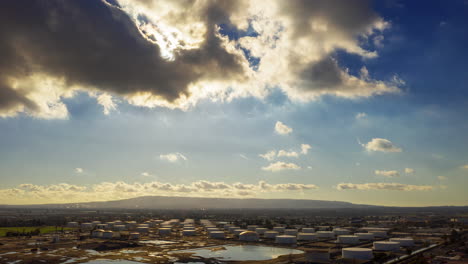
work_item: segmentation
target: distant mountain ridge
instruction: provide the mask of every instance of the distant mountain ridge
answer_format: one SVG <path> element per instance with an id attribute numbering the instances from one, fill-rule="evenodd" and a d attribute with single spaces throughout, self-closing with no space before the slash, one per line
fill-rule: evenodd
<path id="1" fill-rule="evenodd" d="M 213 198 L 191 197 L 152 196 L 143 196 L 139 197 L 120 200 L 97 202 L 74 203 L 58 204 L 50 204 L 11 206 L 7 207 L 61 208 L 97 208 L 120 209 L 133 209 L 137 208 L 142 209 L 231 209 L 309 209 L 336 208 L 367 208 L 378 207 L 371 205 L 362 205 L 339 201 L 310 200 L 300 199 L 271 199 L 245 198 Z"/>

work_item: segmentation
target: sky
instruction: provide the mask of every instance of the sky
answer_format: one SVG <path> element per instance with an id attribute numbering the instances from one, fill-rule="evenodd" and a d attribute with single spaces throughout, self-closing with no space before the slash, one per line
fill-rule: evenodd
<path id="1" fill-rule="evenodd" d="M 0 204 L 65 203 L 122 199 L 147 195 L 247 198 L 288 198 L 344 201 L 361 204 L 410 206 L 468 205 L 468 90 L 467 83 L 468 1 L 383 1 L 305 0 L 289 1 L 141 0 L 47 1 L 33 0 L 19 1 L 9 0 L 0 2 Z"/>

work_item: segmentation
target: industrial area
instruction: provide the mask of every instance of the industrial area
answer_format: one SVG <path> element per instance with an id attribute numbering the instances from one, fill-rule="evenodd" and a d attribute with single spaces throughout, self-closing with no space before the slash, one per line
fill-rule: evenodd
<path id="1" fill-rule="evenodd" d="M 35 210 L 2 210 L 1 221 L 5 230 L 18 230 L 5 232 L 0 239 L 0 263 L 81 263 L 98 264 L 107 263 L 124 264 L 147 263 L 417 263 L 468 263 L 468 219 L 462 215 L 382 213 L 375 215 L 350 216 L 330 213 L 289 211 L 265 212 L 252 210 L 245 212 L 208 211 L 146 212 L 131 211 Z M 33 224 L 54 226 L 47 232 L 26 232 L 13 226 Z"/>

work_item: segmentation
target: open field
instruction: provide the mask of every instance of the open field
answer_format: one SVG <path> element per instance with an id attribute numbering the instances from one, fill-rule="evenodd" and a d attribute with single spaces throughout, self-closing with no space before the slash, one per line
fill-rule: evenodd
<path id="1" fill-rule="evenodd" d="M 9 232 L 30 232 L 35 230 L 39 228 L 41 234 L 44 234 L 62 230 L 60 227 L 56 229 L 56 227 L 54 226 L 40 226 L 38 227 L 0 227 L 0 237 L 2 237 L 6 236 L 6 233 Z M 63 230 L 72 230 L 72 228 L 63 228 Z"/>

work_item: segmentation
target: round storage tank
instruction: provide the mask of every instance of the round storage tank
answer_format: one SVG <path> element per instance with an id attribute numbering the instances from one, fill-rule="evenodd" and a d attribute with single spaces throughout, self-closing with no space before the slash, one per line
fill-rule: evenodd
<path id="1" fill-rule="evenodd" d="M 68 222 L 67 225 L 67 227 L 74 228 L 75 228 L 79 227 L 79 223 L 77 222 Z"/>
<path id="2" fill-rule="evenodd" d="M 289 235 L 296 236 L 298 232 L 297 229 L 285 229 L 284 233 L 285 235 Z"/>
<path id="3" fill-rule="evenodd" d="M 333 232 L 334 234 L 338 236 L 339 235 L 349 235 L 350 233 L 350 231 L 346 229 L 342 229 L 336 228 L 338 229 L 334 229 Z"/>
<path id="4" fill-rule="evenodd" d="M 237 236 L 241 234 L 243 232 L 247 231 L 249 230 L 241 229 L 237 229 L 233 231 L 233 234 Z"/>
<path id="5" fill-rule="evenodd" d="M 388 237 L 387 236 L 387 232 L 385 231 L 379 231 L 375 230 L 377 231 L 369 231 L 374 234 L 375 237 L 384 238 Z"/>
<path id="6" fill-rule="evenodd" d="M 95 229 L 92 233 L 92 237 L 98 238 L 102 237 L 102 235 L 104 231 L 105 230 L 98 229 L 96 231 Z"/>
<path id="7" fill-rule="evenodd" d="M 123 231 L 127 229 L 125 225 L 114 225 L 113 229 L 116 231 Z"/>
<path id="8" fill-rule="evenodd" d="M 317 239 L 317 237 L 315 233 L 298 233 L 297 238 L 297 240 L 306 241 L 313 241 Z"/>
<path id="9" fill-rule="evenodd" d="M 129 239 L 134 240 L 138 239 L 140 238 L 140 234 L 137 232 L 133 232 L 129 234 Z"/>
<path id="10" fill-rule="evenodd" d="M 279 235 L 275 237 L 275 242 L 279 244 L 295 244 L 296 242 L 296 236 L 286 235 Z"/>
<path id="11" fill-rule="evenodd" d="M 267 231 L 264 233 L 264 237 L 267 238 L 274 238 L 279 235 L 279 232 L 275 231 Z"/>
<path id="12" fill-rule="evenodd" d="M 359 238 L 358 236 L 350 235 L 339 235 L 337 241 L 338 243 L 351 244 L 358 244 L 360 243 Z"/>
<path id="13" fill-rule="evenodd" d="M 225 238 L 225 233 L 222 231 L 214 231 L 212 232 L 208 235 L 212 238 L 215 238 L 220 239 Z"/>
<path id="14" fill-rule="evenodd" d="M 385 241 L 378 241 L 373 243 L 373 246 L 375 250 L 386 251 L 398 251 L 400 248 L 400 244 L 399 242 Z"/>
<path id="15" fill-rule="evenodd" d="M 172 229 L 170 228 L 159 228 L 158 232 L 159 232 L 160 235 L 168 235 L 172 233 Z"/>
<path id="16" fill-rule="evenodd" d="M 335 234 L 331 231 L 320 231 L 316 232 L 318 238 L 323 239 L 330 239 L 335 237 Z"/>
<path id="17" fill-rule="evenodd" d="M 104 231 L 102 234 L 102 238 L 106 239 L 110 239 L 113 238 L 113 232 L 111 231 Z"/>
<path id="18" fill-rule="evenodd" d="M 409 247 L 414 246 L 414 242 L 413 238 L 391 238 L 390 241 L 395 242 L 399 242 L 401 246 L 405 247 Z"/>
<path id="19" fill-rule="evenodd" d="M 192 236 L 196 234 L 196 231 L 192 229 L 186 229 L 184 230 L 183 231 L 183 236 Z"/>
<path id="20" fill-rule="evenodd" d="M 358 236 L 359 239 L 362 240 L 373 240 L 374 238 L 374 234 L 372 233 L 356 233 L 353 235 Z"/>
<path id="21" fill-rule="evenodd" d="M 259 240 L 259 236 L 256 232 L 250 231 L 246 231 L 239 234 L 239 240 L 244 241 L 251 241 L 249 242 L 257 241 Z"/>
<path id="22" fill-rule="evenodd" d="M 149 233 L 149 227 L 137 227 L 136 230 L 137 232 L 142 233 Z"/>
<path id="23" fill-rule="evenodd" d="M 248 225 L 247 228 L 247 230 L 251 231 L 255 231 L 256 229 L 257 227 L 258 229 L 258 225 Z"/>
<path id="24" fill-rule="evenodd" d="M 85 230 L 89 230 L 93 229 L 93 224 L 91 223 L 82 223 L 81 225 L 81 229 Z"/>
<path id="25" fill-rule="evenodd" d="M 305 233 L 315 233 L 315 229 L 313 228 L 302 228 L 302 231 L 300 232 Z"/>
<path id="26" fill-rule="evenodd" d="M 95 227 L 98 229 L 107 229 L 108 227 L 108 225 L 106 224 L 99 224 Z"/>
<path id="27" fill-rule="evenodd" d="M 342 257 L 348 259 L 371 260 L 373 257 L 372 249 L 366 248 L 343 248 L 342 251 Z"/>
<path id="28" fill-rule="evenodd" d="M 232 226 L 228 228 L 228 230 L 231 234 L 232 233 L 236 230 L 240 229 L 240 227 L 236 226 Z"/>
<path id="29" fill-rule="evenodd" d="M 279 233 L 284 233 L 285 228 L 283 227 L 275 227 L 274 226 L 273 231 L 277 231 Z"/>
<path id="30" fill-rule="evenodd" d="M 257 228 L 256 227 L 255 232 L 262 235 L 267 231 L 269 230 L 266 228 Z"/>

